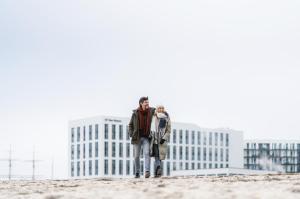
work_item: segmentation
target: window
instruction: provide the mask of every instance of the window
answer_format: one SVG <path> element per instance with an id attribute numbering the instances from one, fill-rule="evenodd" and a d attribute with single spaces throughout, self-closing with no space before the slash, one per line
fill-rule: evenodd
<path id="1" fill-rule="evenodd" d="M 230 134 L 226 133 L 226 145 L 228 148 L 229 144 L 229 135 Z"/>
<path id="2" fill-rule="evenodd" d="M 205 162 L 207 158 L 205 157 L 207 157 L 206 148 L 203 148 L 203 159 Z"/>
<path id="3" fill-rule="evenodd" d="M 119 125 L 119 140 L 123 140 L 123 125 Z"/>
<path id="4" fill-rule="evenodd" d="M 126 175 L 130 175 L 130 160 L 126 160 Z"/>
<path id="5" fill-rule="evenodd" d="M 112 144 L 112 157 L 116 157 L 116 144 L 114 141 Z"/>
<path id="6" fill-rule="evenodd" d="M 221 141 L 220 145 L 223 146 L 223 133 L 220 133 L 220 143 Z"/>
<path id="7" fill-rule="evenodd" d="M 119 175 L 123 175 L 123 160 L 119 160 Z"/>
<path id="8" fill-rule="evenodd" d="M 209 136 L 209 144 L 211 147 L 212 143 L 212 133 L 210 131 Z"/>
<path id="9" fill-rule="evenodd" d="M 189 168 L 189 163 L 185 163 L 185 170 L 188 170 Z"/>
<path id="10" fill-rule="evenodd" d="M 198 135 L 197 140 L 197 144 L 200 145 L 201 143 L 201 132 L 199 130 L 197 133 Z"/>
<path id="11" fill-rule="evenodd" d="M 192 163 L 191 165 L 191 169 L 194 170 L 195 168 L 195 163 Z"/>
<path id="12" fill-rule="evenodd" d="M 221 147 L 220 152 L 220 154 L 221 158 L 220 156 L 222 162 L 223 160 L 224 162 L 223 153 L 223 149 Z"/>
<path id="13" fill-rule="evenodd" d="M 77 176 L 80 176 L 80 162 L 78 160 L 77 165 Z"/>
<path id="14" fill-rule="evenodd" d="M 226 162 L 230 161 L 229 160 L 229 149 L 227 147 L 226 152 Z"/>
<path id="15" fill-rule="evenodd" d="M 71 148 L 71 159 L 74 160 L 74 145 L 72 145 Z"/>
<path id="16" fill-rule="evenodd" d="M 126 140 L 130 140 L 129 131 L 129 126 L 127 124 L 126 129 Z"/>
<path id="17" fill-rule="evenodd" d="M 92 173 L 92 160 L 89 160 L 89 174 L 91 177 Z"/>
<path id="18" fill-rule="evenodd" d="M 185 140 L 186 138 L 186 144 L 189 144 L 189 132 L 190 131 L 186 130 L 186 135 Z"/>
<path id="19" fill-rule="evenodd" d="M 195 131 L 192 131 L 192 144 L 195 144 Z"/>
<path id="20" fill-rule="evenodd" d="M 204 132 L 204 137 L 203 144 L 206 145 L 207 137 L 206 136 L 206 132 Z"/>
<path id="21" fill-rule="evenodd" d="M 97 141 L 98 137 L 98 131 L 99 127 L 97 123 L 95 126 L 95 138 Z"/>
<path id="22" fill-rule="evenodd" d="M 108 139 L 108 124 L 103 125 L 105 126 L 104 129 L 104 138 L 107 139 Z"/>
<path id="23" fill-rule="evenodd" d="M 112 126 L 112 139 L 115 140 L 116 138 L 116 126 L 114 123 Z"/>
<path id="24" fill-rule="evenodd" d="M 126 143 L 126 157 L 129 158 L 130 156 L 130 143 Z"/>
<path id="25" fill-rule="evenodd" d="M 179 149 L 179 159 L 182 160 L 183 152 L 182 146 L 180 146 Z"/>
<path id="26" fill-rule="evenodd" d="M 170 159 L 170 146 L 168 144 L 167 149 L 167 159 Z"/>
<path id="27" fill-rule="evenodd" d="M 176 129 L 173 129 L 173 143 L 175 144 L 177 140 L 176 139 Z"/>
<path id="28" fill-rule="evenodd" d="M 83 141 L 87 140 L 86 139 L 86 129 L 84 125 L 83 130 Z"/>
<path id="29" fill-rule="evenodd" d="M 189 160 L 189 147 L 185 147 L 186 152 L 185 150 L 186 154 L 185 152 L 186 158 L 186 160 Z"/>
<path id="30" fill-rule="evenodd" d="M 116 173 L 116 160 L 112 160 L 112 175 L 115 175 Z"/>
<path id="31" fill-rule="evenodd" d="M 167 162 L 167 176 L 170 176 L 170 162 Z"/>
<path id="32" fill-rule="evenodd" d="M 74 143 L 74 128 L 72 128 L 71 131 L 71 142 Z"/>
<path id="33" fill-rule="evenodd" d="M 199 163 L 197 163 L 197 169 L 201 169 L 201 164 Z"/>
<path id="34" fill-rule="evenodd" d="M 176 162 L 173 162 L 173 171 L 176 171 Z"/>
<path id="35" fill-rule="evenodd" d="M 173 146 L 173 159 L 175 160 L 177 158 L 176 155 L 176 146 Z"/>
<path id="36" fill-rule="evenodd" d="M 77 159 L 80 159 L 80 144 L 77 144 Z"/>
<path id="37" fill-rule="evenodd" d="M 119 143 L 119 157 L 123 157 L 123 143 Z"/>
<path id="38" fill-rule="evenodd" d="M 87 158 L 86 157 L 86 146 L 87 145 L 83 144 L 83 159 Z"/>
<path id="39" fill-rule="evenodd" d="M 201 155 L 201 149 L 202 148 L 198 147 L 197 154 L 197 160 L 200 161 Z"/>
<path id="40" fill-rule="evenodd" d="M 89 140 L 92 140 L 92 125 L 89 125 Z"/>
<path id="41" fill-rule="evenodd" d="M 195 147 L 193 147 L 191 148 L 192 152 L 192 160 L 195 160 Z"/>
<path id="42" fill-rule="evenodd" d="M 84 164 L 86 164 L 84 160 L 83 162 L 83 176 L 87 175 L 86 174 L 85 172 L 86 168 L 86 165 Z"/>
<path id="43" fill-rule="evenodd" d="M 98 142 L 96 142 L 95 145 L 95 157 L 98 157 Z"/>
<path id="44" fill-rule="evenodd" d="M 215 146 L 218 146 L 218 133 L 215 133 Z"/>
<path id="45" fill-rule="evenodd" d="M 108 142 L 105 142 L 104 147 L 104 156 L 107 157 L 108 157 Z"/>
<path id="46" fill-rule="evenodd" d="M 92 143 L 89 143 L 89 158 L 92 158 Z"/>
<path id="47" fill-rule="evenodd" d="M 212 148 L 209 148 L 209 161 L 212 161 Z"/>
<path id="48" fill-rule="evenodd" d="M 98 160 L 95 160 L 95 175 L 98 175 Z"/>
<path id="49" fill-rule="evenodd" d="M 182 144 L 183 142 L 183 131 L 181 129 L 179 132 L 179 143 Z"/>
<path id="50" fill-rule="evenodd" d="M 80 142 L 80 127 L 77 127 L 77 142 Z"/>
<path id="51" fill-rule="evenodd" d="M 215 161 L 218 161 L 218 149 L 216 147 L 215 152 Z"/>
<path id="52" fill-rule="evenodd" d="M 104 161 L 104 174 L 107 175 L 108 175 L 108 161 L 106 158 Z"/>

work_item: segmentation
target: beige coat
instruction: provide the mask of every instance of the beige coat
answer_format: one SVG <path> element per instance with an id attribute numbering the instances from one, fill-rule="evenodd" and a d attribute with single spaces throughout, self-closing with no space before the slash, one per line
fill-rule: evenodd
<path id="1" fill-rule="evenodd" d="M 157 143 L 159 147 L 159 156 L 160 160 L 164 160 L 166 156 L 168 147 L 168 143 L 170 138 L 171 126 L 171 122 L 169 117 L 167 113 L 166 112 L 167 117 L 165 118 L 166 120 L 166 127 L 163 129 L 161 129 L 162 133 L 161 137 L 160 135 L 157 136 L 159 129 L 159 120 L 161 119 L 156 116 L 158 115 L 154 115 L 152 120 L 151 127 L 151 132 L 152 138 L 150 144 L 150 154 L 153 154 L 153 144 L 155 144 Z M 167 140 L 162 144 L 160 144 L 160 140 L 162 139 L 163 139 Z"/>

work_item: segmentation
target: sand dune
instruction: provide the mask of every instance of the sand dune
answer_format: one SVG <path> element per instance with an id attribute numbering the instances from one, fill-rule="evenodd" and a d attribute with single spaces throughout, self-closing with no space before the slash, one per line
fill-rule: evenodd
<path id="1" fill-rule="evenodd" d="M 128 199 L 134 198 L 138 199 L 149 198 L 167 198 L 171 199 L 188 198 L 268 198 L 272 199 L 281 198 L 289 199 L 290 198 L 300 198 L 300 173 L 293 175 L 273 175 L 251 176 L 208 177 L 165 177 L 158 179 L 154 178 L 146 179 L 142 178 L 138 179 L 99 179 L 77 180 L 62 180 L 30 181 L 0 181 L 0 199 L 6 199 L 10 198 L 17 199 L 35 199 L 39 198 L 46 199 L 76 199 L 103 198 L 107 199 L 112 198 Z"/>

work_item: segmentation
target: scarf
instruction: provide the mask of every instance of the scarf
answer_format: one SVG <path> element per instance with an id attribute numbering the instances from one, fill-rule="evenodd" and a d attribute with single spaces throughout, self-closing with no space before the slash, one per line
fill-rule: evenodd
<path id="1" fill-rule="evenodd" d="M 138 109 L 139 123 L 140 136 L 143 137 L 148 137 L 150 132 L 150 119 L 151 121 L 150 114 L 150 109 L 143 110 L 140 106 Z"/>

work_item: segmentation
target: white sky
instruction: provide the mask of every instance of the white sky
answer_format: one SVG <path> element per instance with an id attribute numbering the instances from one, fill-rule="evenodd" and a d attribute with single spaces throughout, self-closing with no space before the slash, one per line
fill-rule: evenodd
<path id="1" fill-rule="evenodd" d="M 37 159 L 45 160 L 38 164 L 37 173 L 49 177 L 51 173 L 51 156 L 55 161 L 55 177 L 67 177 L 67 125 L 69 120 L 89 116 L 105 114 L 120 116 L 130 116 L 131 110 L 136 107 L 140 96 L 149 95 L 152 106 L 163 102 L 171 115 L 173 121 L 192 122 L 204 127 L 228 127 L 244 131 L 244 138 L 300 139 L 300 128 L 299 123 L 300 103 L 300 0 L 250 0 L 154 1 L 133 0 L 129 1 L 54 0 L 50 1 L 42 0 L 1 0 L 0 6 L 0 159 L 8 156 L 9 144 L 13 147 L 15 157 L 21 159 L 30 159 L 35 145 Z M 13 174 L 31 174 L 31 168 L 28 163 L 16 162 Z M 7 162 L 0 162 L 0 175 L 7 174 Z"/>

